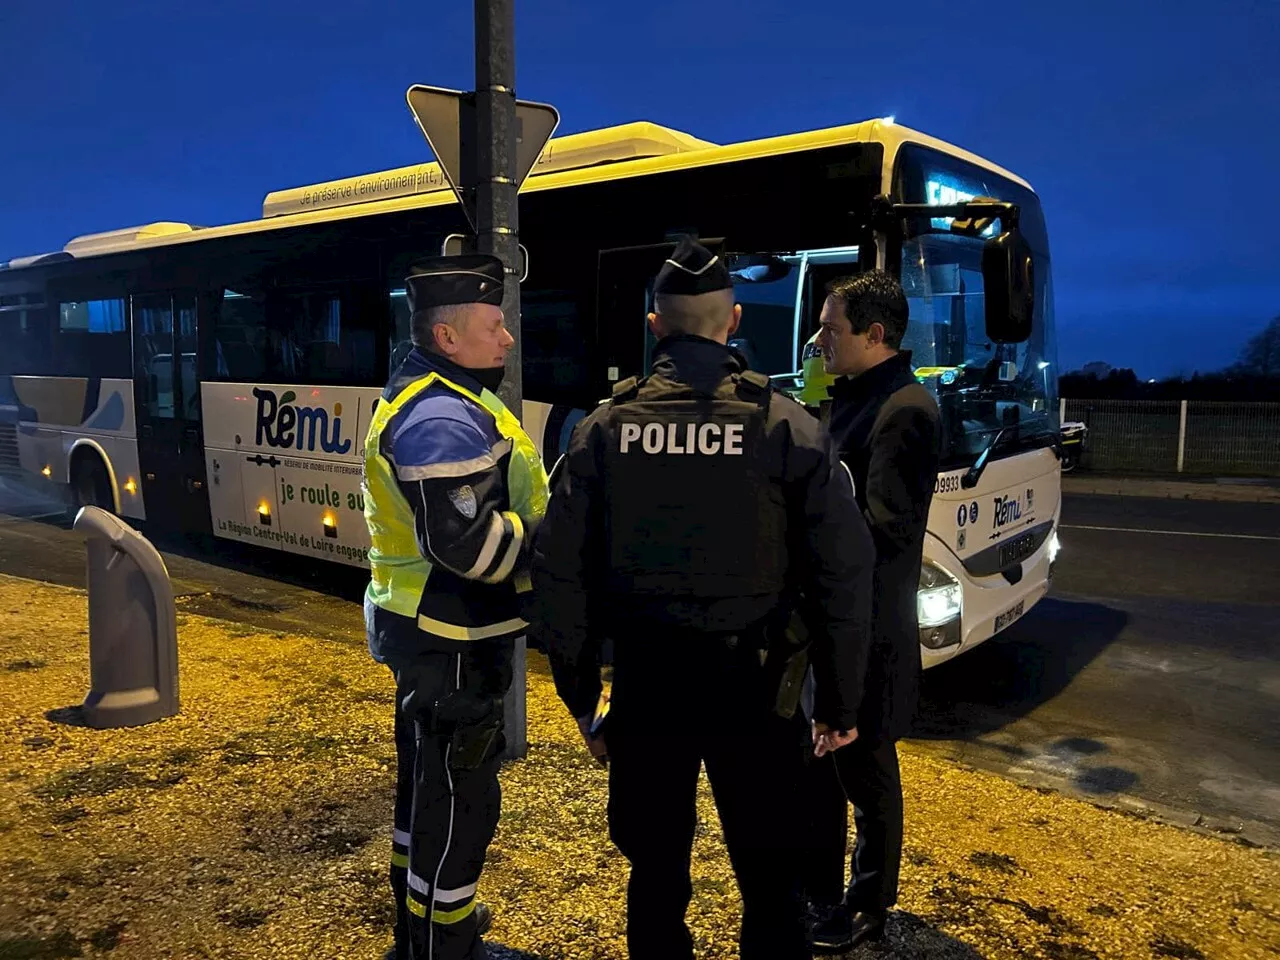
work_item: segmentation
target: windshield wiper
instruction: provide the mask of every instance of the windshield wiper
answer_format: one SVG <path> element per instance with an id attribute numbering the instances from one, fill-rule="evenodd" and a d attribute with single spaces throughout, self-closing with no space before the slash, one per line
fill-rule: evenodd
<path id="1" fill-rule="evenodd" d="M 990 454 L 1005 434 L 1011 428 L 1005 427 L 1000 429 L 981 453 L 970 468 L 961 478 L 961 486 L 965 489 L 970 489 L 978 483 L 989 459 Z"/>

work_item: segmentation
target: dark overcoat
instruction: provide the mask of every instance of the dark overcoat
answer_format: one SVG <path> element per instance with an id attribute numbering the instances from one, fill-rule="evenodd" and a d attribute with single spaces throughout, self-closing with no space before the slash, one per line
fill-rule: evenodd
<path id="1" fill-rule="evenodd" d="M 941 430 L 939 411 L 932 394 L 914 378 L 908 351 L 902 351 L 859 376 L 839 378 L 830 390 L 832 399 L 828 428 L 841 457 L 852 475 L 857 503 L 871 531 L 876 551 L 873 579 L 872 639 L 858 721 L 859 736 L 871 739 L 898 739 L 908 734 L 917 705 L 921 665 L 916 601 L 926 525 L 940 458 Z"/>

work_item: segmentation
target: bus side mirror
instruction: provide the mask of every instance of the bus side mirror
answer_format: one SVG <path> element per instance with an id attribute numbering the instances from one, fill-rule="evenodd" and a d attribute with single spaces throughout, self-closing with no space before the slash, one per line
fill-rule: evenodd
<path id="1" fill-rule="evenodd" d="M 745 283 L 772 283 L 789 275 L 792 271 L 792 266 L 778 257 L 768 254 L 750 254 L 746 255 L 733 255 L 728 258 L 727 266 L 733 281 Z"/>
<path id="2" fill-rule="evenodd" d="M 992 341 L 998 343 L 1024 343 L 1031 336 L 1035 297 L 1034 264 L 1032 249 L 1016 227 L 984 242 L 982 266 L 984 289 L 986 336 Z"/>

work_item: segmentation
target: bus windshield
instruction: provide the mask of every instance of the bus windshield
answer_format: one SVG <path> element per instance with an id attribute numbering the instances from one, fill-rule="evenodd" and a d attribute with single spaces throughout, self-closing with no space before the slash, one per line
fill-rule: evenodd
<path id="1" fill-rule="evenodd" d="M 980 166 L 913 143 L 902 148 L 897 162 L 896 193 L 903 202 L 942 205 L 981 196 L 1016 202 L 1020 208 L 1020 229 L 1034 252 L 1036 298 L 1032 334 L 1024 344 L 995 344 L 986 337 L 982 261 L 983 243 L 1004 226 L 997 221 L 979 238 L 952 233 L 950 219 L 933 218 L 923 232 L 907 234 L 901 248 L 901 282 L 909 301 L 910 321 L 903 347 L 911 350 L 917 378 L 935 393 L 944 425 L 944 467 L 969 465 L 990 445 L 995 458 L 1046 445 L 1057 437 L 1056 350 L 1048 238 L 1039 200 L 1031 189 Z"/>
<path id="2" fill-rule="evenodd" d="M 983 246 L 981 239 L 930 233 L 911 239 L 903 245 L 901 280 L 910 307 L 910 321 L 903 349 L 910 350 L 917 378 L 935 393 L 942 415 L 946 439 L 945 456 L 949 464 L 972 462 L 999 434 L 998 454 L 1040 445 L 1055 434 L 1057 415 L 1050 335 L 1052 299 L 1048 260 L 1037 256 L 1038 320 L 1028 341 L 1016 344 L 995 344 L 986 337 L 981 263 Z"/>

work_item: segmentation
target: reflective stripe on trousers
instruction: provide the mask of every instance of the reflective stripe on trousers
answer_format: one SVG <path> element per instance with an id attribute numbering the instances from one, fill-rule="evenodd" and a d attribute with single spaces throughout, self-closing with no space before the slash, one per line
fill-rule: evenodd
<path id="1" fill-rule="evenodd" d="M 485 853 L 496 829 L 500 792 L 497 780 L 499 737 L 477 767 L 460 769 L 468 753 L 468 732 L 480 728 L 470 724 L 445 724 L 449 732 L 433 729 L 433 712 L 460 692 L 464 700 L 471 691 L 500 687 L 510 671 L 495 680 L 483 663 L 469 652 L 459 654 L 425 651 L 392 667 L 396 675 L 399 722 L 412 724 L 413 735 L 397 737 L 398 750 L 408 754 L 398 766 L 397 829 L 393 834 L 393 864 L 402 850 L 407 865 L 397 907 L 412 960 L 470 960 L 476 944 L 475 895 Z M 506 657 L 504 648 L 487 652 Z"/>

